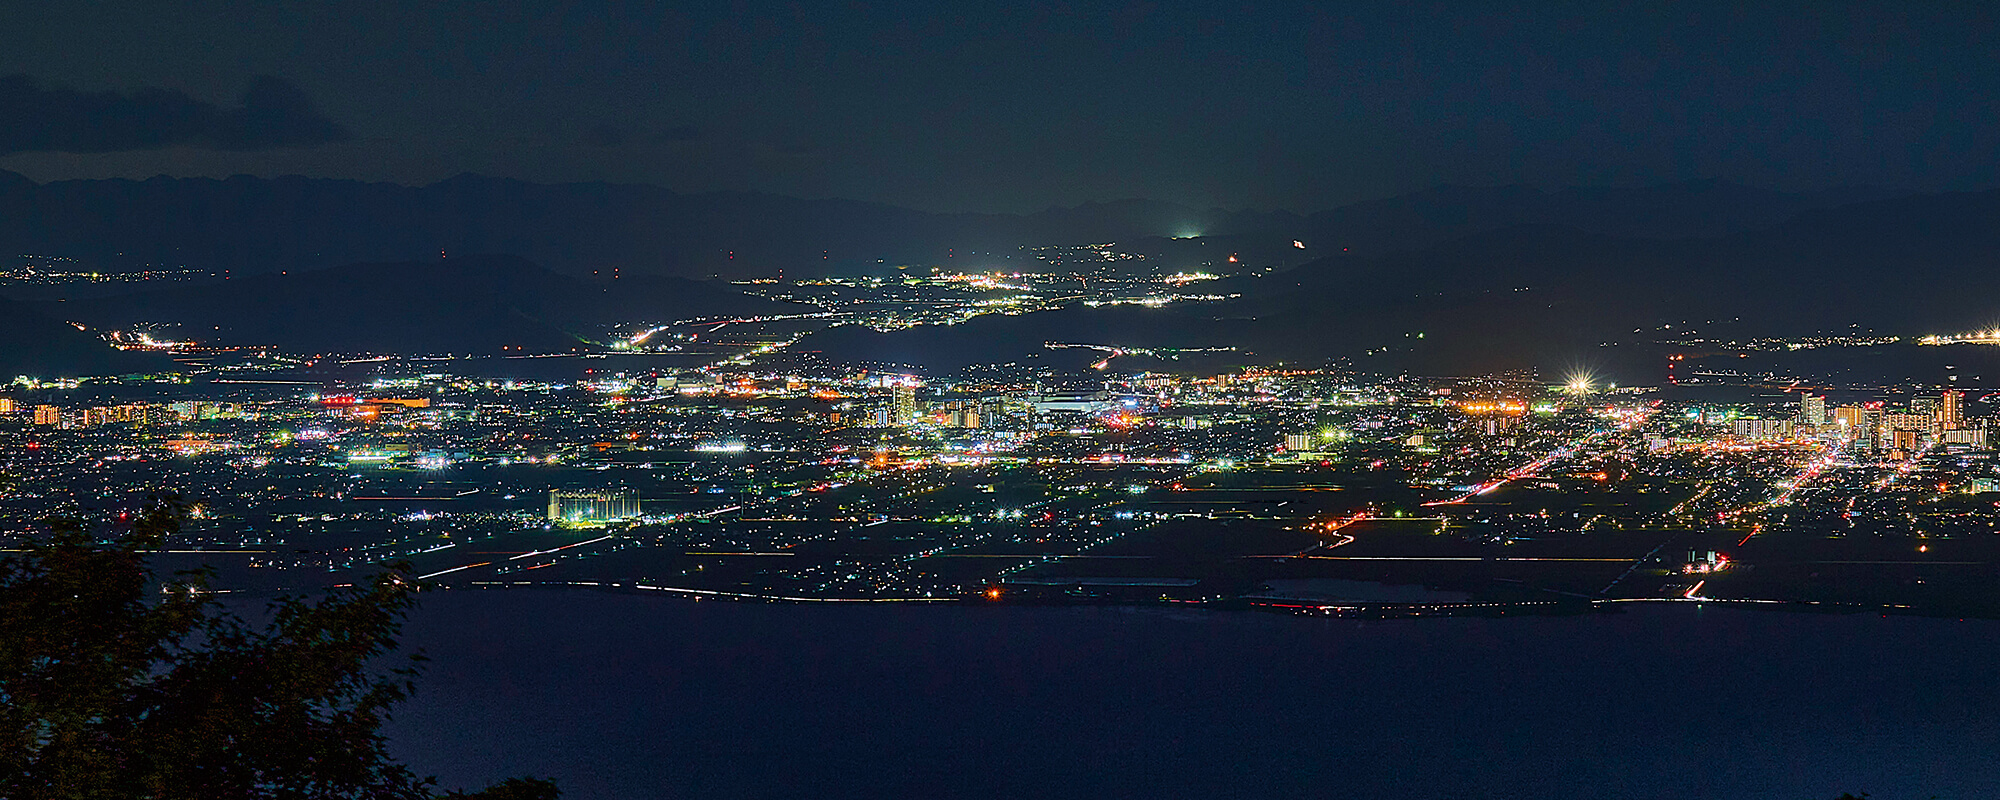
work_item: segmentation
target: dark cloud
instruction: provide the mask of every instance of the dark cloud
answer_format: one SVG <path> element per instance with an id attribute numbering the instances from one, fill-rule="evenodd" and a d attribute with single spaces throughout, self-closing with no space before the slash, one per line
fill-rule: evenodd
<path id="1" fill-rule="evenodd" d="M 5 167 L 39 179 L 295 173 L 423 185 L 463 171 L 547 182 L 603 180 L 877 200 L 931 210 L 1031 211 L 1095 199 L 1146 197 L 1192 205 L 1312 210 L 1450 184 L 1639 185 L 1714 178 L 1794 191 L 1863 184 L 1922 191 L 2000 186 L 2000 71 L 1991 64 L 2000 3 L 1842 0 L 1796 3 L 1401 0 L 1393 3 L 1329 3 L 1312 0 L 1024 0 L 1015 3 L 753 0 L 701 3 L 585 3 L 591 14 L 548 2 L 194 3 L 228 13 L 187 13 L 155 0 L 9 4 L 0 71 L 116 93 L 57 92 L 15 78 L 0 85 L 0 151 Z M 232 63 L 301 79 L 315 99 L 367 140 L 340 146 L 254 150 L 242 114 L 144 86 L 169 86 L 234 109 Z M 304 142 L 331 128 L 287 90 L 256 102 L 278 120 L 306 120 Z"/>
<path id="2" fill-rule="evenodd" d="M 144 86 L 129 93 L 114 91 L 91 92 L 42 85 L 27 75 L 0 76 L 0 154 L 41 151 L 46 152 L 98 153 L 186 146 L 236 151 L 315 145 L 351 139 L 349 132 L 318 113 L 300 89 L 278 77 L 256 76 L 242 94 L 239 108 L 225 108 L 195 99 L 179 91 Z"/>

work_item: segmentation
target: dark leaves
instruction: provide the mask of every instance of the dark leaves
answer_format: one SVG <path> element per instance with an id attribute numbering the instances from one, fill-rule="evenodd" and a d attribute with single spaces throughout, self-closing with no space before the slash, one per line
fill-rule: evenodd
<path id="1" fill-rule="evenodd" d="M 366 584 L 311 600 L 291 596 L 273 602 L 269 624 L 255 628 L 213 603 L 201 573 L 183 573 L 156 584 L 144 556 L 178 530 L 186 506 L 163 498 L 127 530 L 102 543 L 75 522 L 58 522 L 23 555 L 0 559 L 0 797 L 262 798 L 423 798 L 433 796 L 432 785 L 389 757 L 381 730 L 394 704 L 410 696 L 422 657 L 398 656 L 396 635 L 415 602 L 415 583 L 395 567 Z M 517 779 L 475 797 L 554 798 L 553 784 Z"/>

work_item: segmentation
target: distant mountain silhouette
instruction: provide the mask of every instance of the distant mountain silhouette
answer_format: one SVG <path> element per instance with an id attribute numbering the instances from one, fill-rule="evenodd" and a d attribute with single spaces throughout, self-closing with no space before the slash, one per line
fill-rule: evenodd
<path id="1" fill-rule="evenodd" d="M 1428 248 L 1377 256 L 1335 255 L 1268 276 L 1224 282 L 1239 300 L 1105 314 L 1065 312 L 974 321 L 961 336 L 913 330 L 884 334 L 837 331 L 805 341 L 836 359 L 887 358 L 942 368 L 965 362 L 1006 361 L 1042 352 L 1041 342 L 1071 340 L 1139 347 L 1236 346 L 1266 362 L 1277 359 L 1305 362 L 1345 357 L 1367 368 L 1445 374 L 1584 365 L 1646 377 L 1658 372 L 1657 352 L 1631 343 L 1671 338 L 1691 329 L 1728 339 L 1873 329 L 1905 336 L 1991 328 L 2000 318 L 2000 191 L 1915 196 L 1809 211 L 1768 227 L 1707 238 L 1637 238 L 1553 225 L 1524 225 L 1471 234 Z"/>
<path id="2" fill-rule="evenodd" d="M 702 316 L 797 312 L 795 307 L 693 280 L 656 276 L 593 281 L 558 274 L 513 256 L 481 256 L 410 262 L 361 264 L 313 271 L 257 275 L 220 282 L 64 303 L 67 312 L 90 325 L 110 326 L 149 322 L 179 323 L 188 338 L 240 345 L 270 345 L 295 353 L 495 353 L 508 346 L 541 353 L 587 348 L 586 340 L 602 340 L 605 325 L 645 321 L 663 322 Z"/>
<path id="3" fill-rule="evenodd" d="M 176 365 L 162 356 L 116 350 L 93 334 L 82 331 L 64 321 L 40 312 L 27 304 L 0 298 L 0 384 L 18 377 L 49 378 L 157 372 L 170 371 Z"/>
<path id="4" fill-rule="evenodd" d="M 1802 211 L 1882 196 L 1872 189 L 1794 195 L 1711 181 L 1632 189 L 1440 188 L 1311 214 L 1193 209 L 1169 203 L 1127 199 L 1024 214 L 933 214 L 876 203 L 731 192 L 684 194 L 653 186 L 598 183 L 546 184 L 464 175 L 423 187 L 304 178 L 80 180 L 38 184 L 17 174 L 0 172 L 0 251 L 77 257 L 110 270 L 157 264 L 230 272 L 231 276 L 470 253 L 516 254 L 566 274 L 659 274 L 726 277 L 817 274 L 876 262 L 948 263 L 976 252 L 1014 254 L 1023 246 L 1140 240 L 1193 235 L 1251 237 L 1288 247 L 1293 238 L 1307 242 L 1308 252 L 1277 251 L 1291 263 L 1339 248 L 1366 255 L 1426 247 L 1466 235 L 1523 224 L 1562 224 L 1607 234 L 1660 237 L 1713 236 L 1769 225 Z"/>
<path id="5" fill-rule="evenodd" d="M 1375 303 L 1422 302 L 1422 298 L 1530 289 L 1530 293 L 1567 296 L 1630 321 L 1675 322 L 1691 316 L 1745 318 L 1767 333 L 1796 333 L 1858 323 L 1903 329 L 1980 324 L 1999 311 L 2000 268 L 2000 191 L 1917 196 L 1808 211 L 1766 228 L 1705 239 L 1653 239 L 1608 235 L 1561 226 L 1521 226 L 1469 236 L 1425 250 L 1370 259 L 1332 258 L 1319 260 L 1262 281 L 1260 310 L 1312 314 L 1315 299 L 1366 298 Z"/>
<path id="6" fill-rule="evenodd" d="M 0 173 L 0 247 L 12 252 L 71 256 L 114 269 L 153 263 L 230 272 L 233 276 L 452 254 L 497 253 L 522 256 L 567 274 L 663 274 L 701 277 L 824 273 L 833 268 L 885 260 L 947 260 L 955 252 L 1136 237 L 1179 229 L 1191 213 L 1167 204 L 1131 201 L 1030 215 L 928 214 L 881 204 L 732 192 L 681 194 L 654 186 L 594 183 L 549 185 L 465 175 L 424 187 L 301 178 L 94 180 L 36 184 L 12 173 Z"/>
<path id="7" fill-rule="evenodd" d="M 1305 229 L 1327 252 L 1340 247 L 1360 256 L 1421 249 L 1471 235 L 1525 225 L 1557 225 L 1610 236 L 1666 239 L 1720 236 L 1774 225 L 1807 211 L 1888 198 L 1892 193 L 1866 187 L 1802 193 L 1778 192 L 1714 179 L 1636 188 L 1581 187 L 1549 191 L 1519 185 L 1492 187 L 1443 186 L 1403 196 L 1355 204 L 1314 214 L 1304 221 Z"/>
<path id="8" fill-rule="evenodd" d="M 1168 263 L 1219 264 L 1232 252 L 1284 270 L 1224 282 L 1239 300 L 1150 310 L 1098 309 L 980 320 L 960 329 L 919 328 L 886 335 L 844 328 L 808 340 L 833 358 L 939 364 L 1002 360 L 1051 340 L 1166 347 L 1234 346 L 1260 360 L 1350 357 L 1391 368 L 1475 372 L 1604 357 L 1606 343 L 1639 327 L 1743 318 L 1752 336 L 1867 326 L 1910 333 L 1992 327 L 2000 282 L 2000 192 L 1883 197 L 1871 189 L 1786 194 L 1712 181 L 1633 189 L 1443 188 L 1316 213 L 1200 211 L 1146 200 L 1097 203 L 1024 215 L 924 213 L 880 204 L 735 193 L 684 195 L 655 187 L 605 184 L 544 185 L 464 175 L 426 188 L 298 178 L 35 182 L 0 172 L 0 243 L 18 252 L 227 269 L 229 280 L 39 306 L 95 326 L 171 320 L 193 337 L 310 352 L 470 352 L 568 350 L 613 323 L 798 309 L 674 275 L 793 273 L 892 269 L 899 259 L 949 266 L 978 252 L 1020 255 L 1021 245 L 1115 241 Z"/>

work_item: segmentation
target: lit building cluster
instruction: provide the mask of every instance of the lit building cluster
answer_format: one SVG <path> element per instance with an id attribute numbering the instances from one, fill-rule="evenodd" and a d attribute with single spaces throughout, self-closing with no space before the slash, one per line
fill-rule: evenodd
<path id="1" fill-rule="evenodd" d="M 1051 338 L 1025 358 L 953 368 L 835 357 L 801 342 L 847 325 L 894 331 L 1077 306 L 1206 301 L 1185 287 L 1231 276 L 1233 253 L 1167 268 L 1109 244 L 963 256 L 951 269 L 882 264 L 857 277 L 746 281 L 745 290 L 802 304 L 797 314 L 630 321 L 608 328 L 592 353 L 471 355 L 281 354 L 223 343 L 181 344 L 152 329 L 106 335 L 125 346 L 169 349 L 189 375 L 16 381 L 0 394 L 0 538 L 22 534 L 51 513 L 111 519 L 165 490 L 201 501 L 181 543 L 229 588 L 282 590 L 349 582 L 387 563 L 409 562 L 423 581 L 454 587 L 606 586 L 686 597 L 804 602 L 1176 602 L 1333 614 L 1480 613 L 1632 601 L 1882 597 L 1971 578 L 1945 570 L 2000 563 L 1979 550 L 2000 527 L 2000 465 L 1989 445 L 1995 410 L 1954 375 L 1935 385 L 1834 385 L 1749 364 L 1751 354 L 1894 342 L 1873 333 L 1742 342 L 1667 324 L 1634 333 L 1672 340 L 1660 386 L 1619 385 L 1584 368 L 1551 380 L 1532 370 L 1453 377 L 1357 371 L 1350 362 L 1291 367 L 1233 366 L 1254 358 L 1225 343 L 1177 347 Z M 1364 605 L 1286 582 L 1327 580 L 1445 587 L 1467 601 Z M 1818 559 L 1923 575 L 1923 583 L 1883 581 L 1880 596 L 1787 570 Z"/>
<path id="2" fill-rule="evenodd" d="M 390 561 L 410 561 L 423 579 L 455 586 L 602 585 L 703 597 L 904 602 L 1106 599 L 1262 603 L 1328 609 L 1219 577 L 1306 552 L 1324 557 L 1285 567 L 1349 580 L 1446 581 L 1425 564 L 1547 565 L 1467 587 L 1542 585 L 1565 596 L 1700 598 L 1759 593 L 1758 537 L 1829 525 L 1953 553 L 1953 537 L 2000 525 L 2000 508 L 1958 501 L 2000 490 L 2000 474 L 1983 438 L 1994 417 L 1957 392 L 1907 390 L 1880 398 L 1795 392 L 1784 402 L 1704 402 L 1522 375 L 1445 378 L 1368 375 L 1340 369 L 1240 369 L 1204 374 L 992 366 L 944 376 L 899 368 L 704 366 L 597 372 L 559 381 L 400 370 L 386 361 L 375 377 L 307 383 L 278 379 L 206 384 L 143 381 L 17 385 L 0 428 L 0 531 L 24 531 L 48 513 L 115 513 L 162 489 L 201 499 L 207 511 L 186 534 L 229 586 L 283 588 L 338 582 Z M 1192 537 L 1223 537 L 1196 550 L 1224 560 L 1158 559 Z"/>

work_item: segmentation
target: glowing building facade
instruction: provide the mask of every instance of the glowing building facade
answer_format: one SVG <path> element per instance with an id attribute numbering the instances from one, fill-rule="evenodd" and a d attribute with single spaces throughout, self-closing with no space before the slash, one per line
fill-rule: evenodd
<path id="1" fill-rule="evenodd" d="M 597 524 L 636 518 L 640 515 L 640 500 L 635 490 L 626 489 L 607 489 L 603 490 L 556 490 L 551 492 L 548 505 L 548 519 L 553 522 L 582 525 Z"/>

